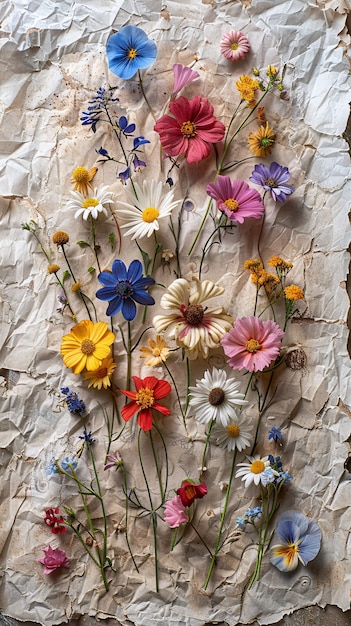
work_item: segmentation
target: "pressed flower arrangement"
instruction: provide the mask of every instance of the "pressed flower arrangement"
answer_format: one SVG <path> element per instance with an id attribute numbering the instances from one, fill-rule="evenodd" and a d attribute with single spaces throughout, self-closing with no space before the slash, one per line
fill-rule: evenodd
<path id="1" fill-rule="evenodd" d="M 123 547 L 135 574 L 142 577 L 144 560 L 134 548 L 131 527 L 151 528 L 154 587 L 160 591 L 160 547 L 169 535 L 169 550 L 186 557 L 193 540 L 206 558 L 206 572 L 201 568 L 203 590 L 220 583 L 216 566 L 234 542 L 245 554 L 247 528 L 255 532 L 256 557 L 251 572 L 241 580 L 244 591 L 253 587 L 270 563 L 284 573 L 317 557 L 321 536 L 318 525 L 298 511 L 283 511 L 274 534 L 277 508 L 285 509 L 291 474 L 283 470 L 281 457 L 269 453 L 271 444 L 287 450 L 279 425 L 267 432 L 266 416 L 275 405 L 289 341 L 289 321 L 302 314 L 305 296 L 303 289 L 287 280 L 294 262 L 276 255 L 269 258 L 262 252 L 267 234 L 266 213 L 284 205 L 294 192 L 294 182 L 287 165 L 273 161 L 278 132 L 266 118 L 273 97 L 284 107 L 288 98 L 281 71 L 273 65 L 244 74 L 239 64 L 254 54 L 254 45 L 242 31 L 225 32 L 217 49 L 232 76 L 230 83 L 237 100 L 220 120 L 220 106 L 207 96 L 200 65 L 176 63 L 169 67 L 173 83 L 157 110 L 148 77 L 157 58 L 157 47 L 150 34 L 130 24 L 110 36 L 106 49 L 111 84 L 96 85 L 96 93 L 77 115 L 95 145 L 94 159 L 72 171 L 66 209 L 78 223 L 82 238 L 75 244 L 64 229 L 52 234 L 53 249 L 46 249 L 35 221 L 22 225 L 37 238 L 48 264 L 48 273 L 58 288 L 60 320 L 65 330 L 57 347 L 57 363 L 61 357 L 69 377 L 76 377 L 82 399 L 68 387 L 60 388 L 67 411 L 84 427 L 76 454 L 49 459 L 47 474 L 67 482 L 76 486 L 78 495 L 45 510 L 44 524 L 60 537 L 62 547 L 71 530 L 83 551 L 100 572 L 106 593 L 119 574 L 118 557 L 110 546 L 112 518 L 105 504 L 104 490 L 114 468 L 118 476 L 112 487 L 123 509 Z M 197 462 L 197 476 L 182 463 L 178 482 L 171 472 L 172 430 L 180 430 Z M 118 87 L 134 79 L 152 121 L 152 128 L 140 125 L 131 106 L 126 110 Z M 47 546 L 41 559 L 46 575 L 58 569 L 69 572 L 70 558 L 61 549 Z M 211 493 L 218 492 L 216 458 L 222 458 L 221 479 L 223 487 L 218 507 L 210 509 Z M 202 191 L 202 207 L 195 207 L 190 188 L 182 195 L 187 175 Z M 96 442 L 86 424 L 100 414 L 105 436 Z M 231 241 L 243 251 L 245 263 L 232 269 Z M 77 244 L 89 265 L 85 274 L 72 250 Z M 207 510 L 217 519 L 210 532 L 204 530 L 203 516 Z M 183 230 L 191 217 L 191 244 L 185 251 Z M 240 516 L 240 491 L 253 504 Z M 80 474 L 82 459 L 90 468 L 90 481 Z M 92 514 L 99 510 L 99 524 Z M 241 301 L 240 292 L 245 289 L 246 298 Z M 94 413 L 85 408 L 93 403 Z"/>

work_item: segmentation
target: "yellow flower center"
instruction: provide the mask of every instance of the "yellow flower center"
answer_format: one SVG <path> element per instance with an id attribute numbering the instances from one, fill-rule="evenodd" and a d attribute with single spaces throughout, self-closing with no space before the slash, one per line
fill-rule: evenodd
<path id="1" fill-rule="evenodd" d="M 294 559 L 296 554 L 300 551 L 299 548 L 298 544 L 294 543 L 290 543 L 286 546 L 280 546 L 276 548 L 275 548 L 274 552 L 275 556 L 283 557 L 287 564 L 287 565 L 291 565 Z"/>
<path id="2" fill-rule="evenodd" d="M 94 207 L 98 205 L 99 203 L 99 202 L 96 198 L 90 197 L 92 198 L 88 198 L 82 203 L 82 207 L 85 208 Z"/>
<path id="3" fill-rule="evenodd" d="M 159 211 L 154 207 L 149 207 L 145 209 L 144 209 L 142 213 L 142 218 L 144 222 L 151 223 L 155 221 L 159 216 Z"/>
<path id="4" fill-rule="evenodd" d="M 237 50 L 239 48 L 239 44 L 237 42 L 233 42 L 230 47 L 231 47 L 232 50 Z"/>
<path id="5" fill-rule="evenodd" d="M 238 438 L 240 434 L 240 427 L 236 424 L 230 424 L 227 428 L 227 433 L 228 437 L 234 438 Z"/>
<path id="6" fill-rule="evenodd" d="M 238 210 L 239 204 L 235 199 L 231 198 L 228 198 L 224 203 L 227 208 L 232 212 L 236 212 Z"/>
<path id="7" fill-rule="evenodd" d="M 84 354 L 89 355 L 93 353 L 95 349 L 95 345 L 93 341 L 90 339 L 84 339 L 81 344 L 81 352 Z"/>
<path id="8" fill-rule="evenodd" d="M 137 55 L 137 50 L 135 48 L 131 48 L 128 53 L 128 58 L 130 59 L 134 59 Z"/>
<path id="9" fill-rule="evenodd" d="M 147 388 L 141 388 L 138 392 L 137 390 L 135 401 L 141 408 L 142 409 L 146 409 L 152 407 L 154 403 L 154 391 L 146 387 Z"/>
<path id="10" fill-rule="evenodd" d="M 182 134 L 186 137 L 195 137 L 196 135 L 196 125 L 190 121 L 189 121 L 182 123 L 181 129 L 180 129 Z"/>
<path id="11" fill-rule="evenodd" d="M 204 311 L 202 306 L 200 305 L 188 305 L 190 306 L 186 307 L 183 314 L 185 318 L 187 323 L 191 325 L 196 325 L 202 322 L 203 317 L 204 315 Z"/>
<path id="12" fill-rule="evenodd" d="M 223 403 L 225 398 L 225 394 L 222 388 L 213 388 L 209 394 L 208 398 L 209 402 L 212 406 L 219 406 Z"/>
<path id="13" fill-rule="evenodd" d="M 254 353 L 262 349 L 262 345 L 255 339 L 251 339 L 247 342 L 246 346 L 246 350 L 251 353 Z"/>
<path id="14" fill-rule="evenodd" d="M 260 460 L 257 460 L 253 462 L 250 467 L 250 471 L 255 474 L 260 474 L 265 470 L 265 466 L 264 462 Z"/>
<path id="15" fill-rule="evenodd" d="M 74 170 L 72 177 L 75 181 L 79 183 L 83 183 L 87 184 L 90 180 L 90 174 L 87 168 L 83 167 L 79 167 Z"/>

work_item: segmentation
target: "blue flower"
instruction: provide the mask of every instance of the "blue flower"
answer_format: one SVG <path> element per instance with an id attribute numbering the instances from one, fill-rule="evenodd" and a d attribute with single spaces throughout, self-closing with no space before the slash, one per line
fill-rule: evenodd
<path id="1" fill-rule="evenodd" d="M 275 427 L 273 426 L 270 430 L 268 435 L 268 439 L 271 440 L 273 440 L 275 442 L 282 441 L 282 435 L 281 430 L 279 427 Z"/>
<path id="2" fill-rule="evenodd" d="M 247 522 L 247 520 L 243 517 L 237 517 L 236 520 L 236 522 L 241 530 L 245 530 Z"/>
<path id="3" fill-rule="evenodd" d="M 122 182 L 123 180 L 124 184 L 130 177 L 130 167 L 128 166 L 124 171 L 119 173 L 118 176 Z"/>
<path id="4" fill-rule="evenodd" d="M 272 555 L 269 561 L 282 572 L 288 572 L 297 568 L 299 561 L 304 566 L 316 557 L 320 549 L 321 539 L 321 531 L 319 527 L 316 523 L 299 512 L 291 510 L 282 514 L 277 524 L 276 533 L 282 544 L 274 545 L 271 550 Z"/>
<path id="5" fill-rule="evenodd" d="M 133 148 L 134 150 L 143 145 L 150 143 L 150 141 L 144 138 L 146 137 L 142 136 L 138 136 L 133 139 Z"/>
<path id="6" fill-rule="evenodd" d="M 66 396 L 65 400 L 69 410 L 72 414 L 76 414 L 81 416 L 85 410 L 85 403 L 79 399 L 77 392 L 71 392 L 68 387 L 63 387 L 65 388 L 61 388 L 61 392 Z"/>
<path id="7" fill-rule="evenodd" d="M 90 435 L 92 435 L 92 431 L 87 432 L 86 428 L 84 428 L 83 433 L 83 435 L 80 435 L 79 438 L 83 440 L 87 443 L 89 444 L 93 444 L 95 441 L 95 439 Z"/>
<path id="8" fill-rule="evenodd" d="M 155 302 L 153 297 L 146 292 L 147 287 L 156 283 L 152 277 L 142 277 L 142 266 L 140 261 L 136 260 L 132 261 L 128 269 L 128 271 L 123 261 L 119 260 L 114 260 L 112 267 L 112 273 L 108 271 L 101 272 L 98 277 L 99 282 L 105 286 L 97 291 L 96 297 L 103 301 L 110 301 L 106 313 L 108 316 L 112 316 L 121 311 L 124 318 L 128 321 L 132 321 L 136 315 L 136 307 L 135 302 L 144 305 L 153 305 Z"/>
<path id="9" fill-rule="evenodd" d="M 145 162 L 141 160 L 135 155 L 133 159 L 133 163 L 134 171 L 136 171 L 141 167 L 146 167 L 146 162 Z"/>
<path id="10" fill-rule="evenodd" d="M 272 162 L 269 167 L 263 164 L 257 164 L 249 180 L 254 183 L 261 186 L 270 193 L 274 201 L 285 202 L 286 200 L 286 196 L 292 194 L 294 190 L 291 186 L 286 184 L 290 177 L 289 169 L 280 165 L 275 162 Z"/>
<path id="11" fill-rule="evenodd" d="M 45 469 L 47 476 L 51 476 L 56 474 L 58 473 L 55 459 L 52 457 L 49 464 L 45 467 Z"/>
<path id="12" fill-rule="evenodd" d="M 128 25 L 119 29 L 119 32 L 111 36 L 107 42 L 106 51 L 108 61 L 109 69 L 120 78 L 128 80 L 133 77 L 138 70 L 147 68 L 153 63 L 157 55 L 157 48 L 155 43 L 148 38 L 145 32 L 141 29 L 132 25 Z"/>
<path id="13" fill-rule="evenodd" d="M 82 125 L 91 125 L 92 129 L 95 134 L 96 130 L 96 124 L 102 119 L 99 114 L 107 112 L 107 106 L 109 102 L 118 102 L 120 98 L 113 98 L 113 92 L 111 89 L 107 91 L 104 87 L 100 87 L 97 91 L 96 95 L 89 102 L 90 106 L 82 114 L 80 118 Z"/>
<path id="14" fill-rule="evenodd" d="M 109 157 L 108 151 L 102 147 L 98 150 L 95 150 L 96 152 L 102 156 L 107 157 Z"/>
<path id="15" fill-rule="evenodd" d="M 62 460 L 61 465 L 61 467 L 64 471 L 69 472 L 70 472 L 72 468 L 74 469 L 77 467 L 78 463 L 77 459 L 74 457 L 66 457 Z"/>
<path id="16" fill-rule="evenodd" d="M 128 120 L 125 116 L 121 116 L 118 121 L 118 126 L 125 136 L 128 136 L 135 131 L 136 126 L 134 123 L 130 124 L 128 124 Z"/>
<path id="17" fill-rule="evenodd" d="M 285 485 L 286 484 L 290 483 L 293 479 L 291 475 L 288 472 L 284 471 L 285 472 L 281 472 L 279 478 L 277 479 L 277 483 L 280 483 L 284 481 Z"/>
<path id="18" fill-rule="evenodd" d="M 278 473 L 276 472 L 271 468 L 266 468 L 263 473 L 261 478 L 262 486 L 266 486 L 270 483 L 274 483 L 276 478 L 278 477 Z"/>

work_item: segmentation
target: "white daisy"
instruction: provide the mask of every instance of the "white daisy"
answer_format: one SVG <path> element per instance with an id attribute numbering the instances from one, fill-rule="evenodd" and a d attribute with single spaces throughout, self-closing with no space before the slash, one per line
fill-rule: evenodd
<path id="1" fill-rule="evenodd" d="M 148 182 L 144 180 L 142 187 L 135 182 L 134 185 L 137 198 L 130 188 L 126 190 L 129 202 L 128 203 L 119 201 L 118 205 L 125 208 L 117 208 L 116 214 L 123 222 L 120 227 L 128 230 L 123 234 L 126 236 L 132 235 L 132 239 L 141 238 L 146 236 L 150 237 L 154 232 L 159 230 L 159 221 L 171 215 L 172 210 L 180 204 L 182 200 L 173 201 L 174 193 L 170 191 L 163 195 L 165 190 L 163 183 L 154 181 Z"/>
<path id="2" fill-rule="evenodd" d="M 190 400 L 189 405 L 194 411 L 197 420 L 201 423 L 208 424 L 213 420 L 219 422 L 225 427 L 229 425 L 232 421 L 237 419 L 235 407 L 247 404 L 243 394 L 239 392 L 240 383 L 236 382 L 233 378 L 227 378 L 225 371 L 213 368 L 212 371 L 206 370 L 202 379 L 196 381 L 196 387 L 189 387 L 190 393 Z"/>
<path id="3" fill-rule="evenodd" d="M 77 218 L 82 214 L 83 219 L 87 220 L 90 215 L 94 219 L 98 218 L 99 213 L 103 213 L 107 216 L 106 206 L 112 202 L 112 192 L 109 192 L 107 186 L 103 186 L 99 188 L 95 188 L 93 194 L 86 196 L 76 190 L 71 192 L 72 199 L 68 202 L 67 207 L 70 209 L 77 209 L 73 217 Z"/>
<path id="4" fill-rule="evenodd" d="M 240 452 L 250 446 L 252 436 L 251 427 L 246 425 L 244 418 L 239 416 L 237 417 L 225 426 L 221 424 L 216 424 L 212 430 L 211 435 L 215 440 L 217 445 L 222 448 L 226 448 L 227 450 L 232 452 L 236 449 Z"/>
<path id="5" fill-rule="evenodd" d="M 235 478 L 242 477 L 242 481 L 245 481 L 245 489 L 253 482 L 256 486 L 262 483 L 263 485 L 262 478 L 264 473 L 267 468 L 271 467 L 270 462 L 267 456 L 261 458 L 258 454 L 254 457 L 247 456 L 249 463 L 239 463 L 237 466 L 241 468 L 236 472 Z"/>

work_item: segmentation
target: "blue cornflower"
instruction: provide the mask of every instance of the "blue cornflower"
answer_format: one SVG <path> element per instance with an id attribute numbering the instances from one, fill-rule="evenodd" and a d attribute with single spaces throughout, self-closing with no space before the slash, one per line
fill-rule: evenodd
<path id="1" fill-rule="evenodd" d="M 296 569 L 299 562 L 306 565 L 317 556 L 320 548 L 321 540 L 321 531 L 318 525 L 312 520 L 306 517 L 302 513 L 291 510 L 282 514 L 278 521 L 276 529 L 276 534 L 282 543 L 272 546 L 272 555 L 270 562 L 282 572 L 287 572 Z"/>
<path id="2" fill-rule="evenodd" d="M 270 430 L 268 435 L 268 439 L 271 440 L 273 440 L 275 442 L 282 441 L 282 435 L 281 430 L 279 427 L 275 427 L 273 426 Z"/>
<path id="3" fill-rule="evenodd" d="M 86 428 L 84 428 L 83 433 L 83 435 L 80 435 L 79 438 L 83 440 L 87 443 L 92 444 L 96 441 L 95 440 L 91 435 L 92 435 L 92 431 L 87 432 Z"/>
<path id="4" fill-rule="evenodd" d="M 153 63 L 157 55 L 157 48 L 155 43 L 148 38 L 145 32 L 141 29 L 132 25 L 128 25 L 119 29 L 119 32 L 111 36 L 107 42 L 106 51 L 108 61 L 109 69 L 120 78 L 128 80 L 133 77 L 138 70 L 147 68 Z"/>
<path id="5" fill-rule="evenodd" d="M 136 126 L 134 123 L 129 124 L 126 116 L 121 116 L 118 120 L 118 126 L 119 128 L 123 133 L 126 137 L 131 135 L 135 130 Z"/>
<path id="6" fill-rule="evenodd" d="M 171 188 L 174 184 L 173 179 L 170 177 L 168 177 L 166 181 L 167 185 L 168 183 Z"/>
<path id="7" fill-rule="evenodd" d="M 124 184 L 130 177 L 130 173 L 131 173 L 129 165 L 124 171 L 119 173 L 118 176 L 122 182 L 123 180 Z"/>
<path id="8" fill-rule="evenodd" d="M 71 471 L 71 468 L 76 469 L 78 462 L 76 458 L 74 457 L 65 457 L 61 462 L 61 466 L 64 471 L 69 472 Z"/>
<path id="9" fill-rule="evenodd" d="M 81 400 L 79 398 L 77 393 L 70 391 L 69 387 L 61 388 L 61 392 L 66 396 L 65 400 L 69 410 L 72 414 L 76 414 L 81 416 L 85 410 L 85 403 Z"/>
<path id="10" fill-rule="evenodd" d="M 98 277 L 99 282 L 105 286 L 97 291 L 96 297 L 103 301 L 108 301 L 109 303 L 106 313 L 108 316 L 112 316 L 121 311 L 124 318 L 128 321 L 132 321 L 136 315 L 136 307 L 135 302 L 144 305 L 153 305 L 155 302 L 153 297 L 146 292 L 146 288 L 156 283 L 152 277 L 142 277 L 142 265 L 140 261 L 136 260 L 132 261 L 128 269 L 122 260 L 114 260 L 112 267 L 112 272 L 106 271 L 101 272 Z"/>
<path id="11" fill-rule="evenodd" d="M 290 174 L 288 168 L 282 166 L 275 162 L 272 162 L 269 167 L 263 164 L 257 164 L 255 167 L 249 180 L 254 183 L 261 186 L 270 193 L 274 201 L 285 202 L 286 200 L 286 196 L 292 194 L 294 190 L 291 186 L 286 184 L 290 177 Z"/>

